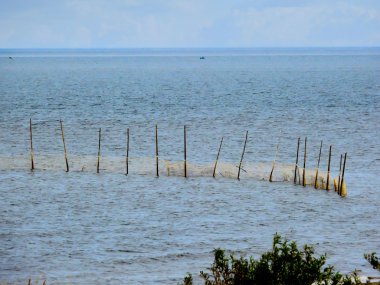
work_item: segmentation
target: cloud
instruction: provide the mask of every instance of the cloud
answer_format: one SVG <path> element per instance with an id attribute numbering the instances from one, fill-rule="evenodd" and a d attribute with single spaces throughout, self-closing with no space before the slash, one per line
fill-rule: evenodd
<path id="1" fill-rule="evenodd" d="M 351 45 L 379 45 L 380 42 L 375 42 L 371 39 L 374 32 L 378 30 L 374 27 L 380 27 L 380 17 L 379 10 L 354 5 L 345 3 L 338 3 L 335 5 L 326 4 L 320 5 L 311 5 L 296 7 L 269 7 L 261 9 L 252 8 L 244 11 L 235 10 L 234 17 L 241 32 L 241 38 L 244 45 L 263 46 L 328 46 Z"/>
<path id="2" fill-rule="evenodd" d="M 208 46 L 323 46 L 349 45 L 353 46 L 380 45 L 379 33 L 380 19 L 380 2 L 370 0 L 356 1 L 352 0 L 342 1 L 313 0 L 307 1 L 296 0 L 290 1 L 259 0 L 255 1 L 241 0 L 232 1 L 222 0 L 203 1 L 199 0 L 188 1 L 184 0 L 63 0 L 59 1 L 37 0 L 24 1 L 18 0 L 9 1 L 0 0 L 0 47 L 185 47 Z"/>

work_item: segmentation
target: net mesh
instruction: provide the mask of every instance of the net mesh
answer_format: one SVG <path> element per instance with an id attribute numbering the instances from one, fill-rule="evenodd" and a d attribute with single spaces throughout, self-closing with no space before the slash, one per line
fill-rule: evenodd
<path id="1" fill-rule="evenodd" d="M 240 174 L 240 179 L 245 179 L 268 180 L 273 166 L 272 182 L 293 182 L 296 173 L 296 184 L 303 184 L 303 175 L 304 169 L 294 164 L 289 164 L 277 162 L 261 162 L 251 163 L 247 162 L 242 164 Z M 128 159 L 128 170 L 129 174 L 156 176 L 156 157 L 132 157 Z M 34 157 L 35 169 L 39 170 L 61 171 L 66 170 L 64 157 L 59 157 L 55 155 L 40 155 Z M 89 172 L 96 172 L 97 168 L 97 156 L 72 155 L 68 158 L 69 160 L 70 171 Z M 29 170 L 31 166 L 29 154 L 21 156 L 0 157 L 0 171 L 19 170 Z M 159 176 L 168 176 L 181 177 L 185 176 L 185 163 L 183 160 L 177 161 L 158 159 Z M 104 172 L 119 173 L 125 174 L 127 167 L 126 157 L 100 156 L 100 171 Z M 207 164 L 197 164 L 187 160 L 186 165 L 187 177 L 213 177 L 215 162 Z M 215 171 L 215 177 L 220 177 L 234 179 L 238 178 L 239 164 L 226 161 L 218 161 Z M 315 185 L 316 169 L 311 169 L 305 169 L 305 181 L 307 185 Z M 326 188 L 327 178 L 327 171 L 318 170 L 318 185 L 322 188 Z M 333 185 L 333 176 L 331 175 L 329 181 L 330 189 Z"/>

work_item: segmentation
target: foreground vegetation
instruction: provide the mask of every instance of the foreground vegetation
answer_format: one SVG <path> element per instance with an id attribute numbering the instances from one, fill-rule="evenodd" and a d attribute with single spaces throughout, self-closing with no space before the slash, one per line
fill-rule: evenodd
<path id="1" fill-rule="evenodd" d="M 313 246 L 304 245 L 302 250 L 297 248 L 296 242 L 290 242 L 286 239 L 282 239 L 280 235 L 276 234 L 273 240 L 272 250 L 263 254 L 258 261 L 253 258 L 245 259 L 241 257 L 238 259 L 232 255 L 226 256 L 225 251 L 221 249 L 214 250 L 214 260 L 209 273 L 201 271 L 200 275 L 206 285 L 306 285 L 362 285 L 355 271 L 350 275 L 343 275 L 335 271 L 332 266 L 325 266 L 326 258 L 326 254 L 315 258 Z M 375 252 L 368 254 L 364 254 L 364 258 L 371 264 L 374 269 L 380 270 L 380 262 Z M 184 279 L 182 285 L 193 285 L 193 279 L 190 273 Z M 380 284 L 380 282 L 365 283 L 375 285 Z M 33 284 L 29 278 L 28 285 Z M 41 284 L 46 285 L 46 280 Z M 372 277 L 371 279 L 380 279 Z M 39 284 L 38 280 L 35 284 Z"/>
<path id="2" fill-rule="evenodd" d="M 379 272 L 380 270 L 380 265 L 379 258 L 377 257 L 375 252 L 370 253 L 372 254 L 364 254 L 364 258 L 371 264 L 373 268 L 378 270 Z"/>
<path id="3" fill-rule="evenodd" d="M 200 275 L 203 280 L 205 285 L 306 285 L 352 285 L 361 284 L 356 273 L 349 275 L 343 275 L 335 271 L 333 267 L 325 265 L 326 259 L 326 254 L 315 258 L 313 246 L 304 245 L 302 250 L 297 248 L 296 242 L 290 242 L 286 239 L 282 239 L 280 235 L 276 234 L 273 240 L 273 246 L 271 250 L 263 254 L 259 260 L 256 260 L 252 257 L 246 259 L 242 257 L 236 258 L 232 255 L 226 256 L 225 250 L 219 249 L 214 250 L 214 262 L 208 272 L 201 271 Z M 193 285 L 193 279 L 190 273 L 183 280 L 183 285 Z"/>

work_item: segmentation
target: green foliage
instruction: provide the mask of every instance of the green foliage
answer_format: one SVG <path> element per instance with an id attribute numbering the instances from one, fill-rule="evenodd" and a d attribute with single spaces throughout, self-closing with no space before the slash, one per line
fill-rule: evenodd
<path id="1" fill-rule="evenodd" d="M 263 254 L 258 261 L 253 258 L 245 259 L 241 257 L 238 259 L 232 255 L 226 256 L 225 251 L 217 248 L 214 252 L 214 261 L 208 273 L 201 270 L 200 275 L 206 285 L 307 285 L 316 284 L 323 285 L 347 285 L 360 284 L 355 272 L 353 276 L 343 276 L 339 272 L 335 272 L 331 266 L 325 267 L 326 255 L 319 257 L 314 257 L 314 250 L 312 246 L 304 245 L 303 250 L 299 250 L 295 242 L 290 242 L 285 239 L 283 240 L 280 235 L 276 234 L 273 240 L 272 250 Z M 184 285 L 192 285 L 192 279 L 190 274 L 184 280 Z M 191 280 L 187 279 L 190 275 Z"/>
<path id="2" fill-rule="evenodd" d="M 193 285 L 193 281 L 192 276 L 190 273 L 186 273 L 188 274 L 184 277 L 183 284 L 184 285 Z"/>
<path id="3" fill-rule="evenodd" d="M 376 255 L 376 252 L 372 252 L 371 254 L 364 254 L 365 259 L 371 264 L 373 268 L 379 270 L 380 272 L 380 264 L 379 259 Z"/>

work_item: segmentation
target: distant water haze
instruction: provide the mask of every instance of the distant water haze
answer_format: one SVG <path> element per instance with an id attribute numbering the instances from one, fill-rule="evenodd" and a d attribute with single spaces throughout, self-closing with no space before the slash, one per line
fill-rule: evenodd
<path id="1" fill-rule="evenodd" d="M 59 282 L 95 283 L 176 284 L 189 272 L 196 275 L 211 264 L 213 248 L 221 247 L 246 256 L 257 256 L 270 248 L 273 235 L 277 232 L 290 239 L 314 245 L 318 254 L 327 253 L 327 262 L 345 273 L 358 268 L 362 275 L 377 275 L 362 257 L 366 252 L 380 251 L 379 185 L 380 153 L 379 127 L 380 117 L 380 48 L 264 48 L 236 49 L 113 49 L 39 50 L 0 49 L 0 56 L 0 240 L 0 282 L 25 282 L 29 277 L 47 279 L 48 283 Z M 307 184 L 313 184 L 321 140 L 323 144 L 319 174 L 326 177 L 329 145 L 332 145 L 331 178 L 338 177 L 340 154 L 348 153 L 345 174 L 348 196 L 344 199 L 333 191 L 316 190 L 311 186 L 293 185 L 298 136 L 301 137 L 299 167 L 303 167 L 303 140 L 307 136 Z M 66 173 L 59 119 L 63 120 L 70 172 Z M 32 122 L 35 171 L 30 172 L 29 118 Z M 155 127 L 156 123 L 158 128 L 159 169 L 160 178 L 156 178 Z M 102 128 L 100 174 L 96 173 L 99 128 Z M 184 125 L 186 125 L 188 178 L 184 178 Z M 247 130 L 248 138 L 239 182 L 236 178 Z M 222 136 L 223 140 L 215 180 L 211 176 Z M 127 127 L 130 132 L 129 173 L 126 177 Z M 268 181 L 274 158 L 276 160 L 273 184 Z"/>

